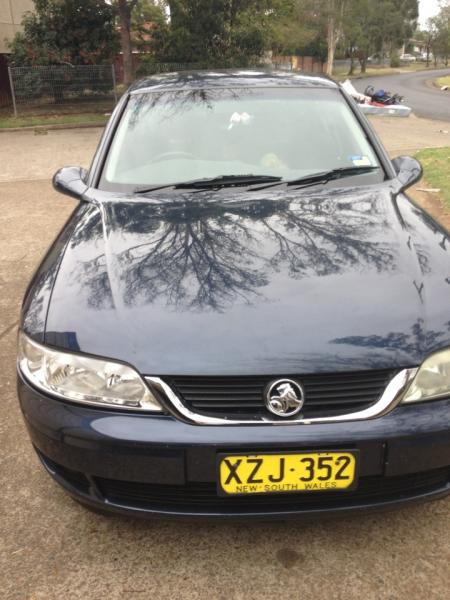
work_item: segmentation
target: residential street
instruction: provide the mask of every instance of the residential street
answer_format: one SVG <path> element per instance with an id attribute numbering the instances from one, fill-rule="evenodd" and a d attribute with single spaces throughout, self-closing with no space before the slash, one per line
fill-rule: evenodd
<path id="1" fill-rule="evenodd" d="M 371 77 L 356 79 L 353 82 L 357 90 L 363 93 L 366 88 L 369 84 L 373 85 L 376 89 L 383 89 L 390 92 L 399 94 L 405 97 L 405 104 L 412 107 L 415 114 L 420 117 L 432 119 L 437 119 L 445 121 L 450 121 L 450 92 L 443 92 L 431 84 L 433 80 L 450 74 L 450 69 L 442 69 L 440 70 L 430 70 L 385 76 Z"/>
<path id="2" fill-rule="evenodd" d="M 0 498 L 0 597 L 5 600 L 99 600 L 197 598 L 222 600 L 272 598 L 399 600 L 424 598 L 442 600 L 450 586 L 450 499 L 397 512 L 332 522 L 241 525 L 231 524 L 143 522 L 92 514 L 74 503 L 42 470 L 29 442 L 16 398 L 15 381 L 16 332 L 20 303 L 27 283 L 42 255 L 74 207 L 76 202 L 53 191 L 49 179 L 59 165 L 81 163 L 87 167 L 101 132 L 97 129 L 76 129 L 37 135 L 32 131 L 0 134 L 1 183 L 0 244 L 0 358 L 3 375 L 1 379 L 0 436 L 2 443 L 0 474 L 3 488 Z M 443 124 L 416 119 L 408 121 L 407 133 L 402 119 L 378 119 L 374 123 L 393 155 L 412 151 L 419 145 L 448 145 L 448 134 L 442 133 Z"/>

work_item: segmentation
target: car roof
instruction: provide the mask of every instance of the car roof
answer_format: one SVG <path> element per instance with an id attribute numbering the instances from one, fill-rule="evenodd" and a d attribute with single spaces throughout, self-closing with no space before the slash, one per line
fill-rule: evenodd
<path id="1" fill-rule="evenodd" d="M 263 70 L 237 69 L 235 70 L 217 70 L 189 71 L 155 74 L 136 81 L 129 89 L 129 93 L 133 94 L 154 91 L 181 89 L 193 89 L 223 87 L 231 88 L 246 87 L 289 87 L 338 89 L 337 83 L 322 75 L 287 72 L 283 71 Z"/>

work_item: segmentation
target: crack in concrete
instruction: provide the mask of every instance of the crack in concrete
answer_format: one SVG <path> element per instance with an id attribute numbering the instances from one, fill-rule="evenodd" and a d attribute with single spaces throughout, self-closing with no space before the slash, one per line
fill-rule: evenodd
<path id="1" fill-rule="evenodd" d="M 2 332 L 0 334 L 0 341 L 16 327 L 18 326 L 19 322 L 18 320 L 17 320 L 9 326 Z"/>

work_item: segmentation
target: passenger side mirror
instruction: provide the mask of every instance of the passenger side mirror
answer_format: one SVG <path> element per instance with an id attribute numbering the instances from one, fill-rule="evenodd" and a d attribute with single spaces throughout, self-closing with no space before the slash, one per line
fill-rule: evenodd
<path id="1" fill-rule="evenodd" d="M 75 167 L 65 167 L 56 172 L 53 178 L 53 185 L 56 191 L 72 197 L 78 200 L 81 200 L 83 194 L 87 188 L 85 181 L 87 177 L 87 170 L 81 167 Z"/>
<path id="2" fill-rule="evenodd" d="M 405 190 L 413 185 L 421 179 L 423 174 L 423 170 L 421 164 L 414 158 L 407 156 L 402 156 L 394 159 L 392 162 L 397 175 L 397 179 L 400 185 L 400 191 Z"/>

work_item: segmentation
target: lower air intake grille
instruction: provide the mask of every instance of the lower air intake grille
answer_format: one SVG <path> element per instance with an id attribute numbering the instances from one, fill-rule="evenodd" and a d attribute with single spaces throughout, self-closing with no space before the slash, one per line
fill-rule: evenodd
<path id="1" fill-rule="evenodd" d="M 226 513 L 263 512 L 267 511 L 280 512 L 292 510 L 304 511 L 318 509 L 336 509 L 379 504 L 386 502 L 416 497 L 429 493 L 444 491 L 448 488 L 450 480 L 450 471 L 447 467 L 428 471 L 392 477 L 374 476 L 360 478 L 357 489 L 349 492 L 303 493 L 293 493 L 221 497 L 217 495 L 215 482 L 189 482 L 184 485 L 153 484 L 95 477 L 91 477 L 104 500 L 125 506 L 152 510 L 203 512 L 222 512 Z M 85 474 L 59 465 L 39 453 L 45 466 L 67 486 L 85 494 L 91 494 L 92 490 Z"/>
<path id="2" fill-rule="evenodd" d="M 245 511 L 270 510 L 286 510 L 331 509 L 345 506 L 349 507 L 366 503 L 380 503 L 434 491 L 446 485 L 449 479 L 448 469 L 441 469 L 432 471 L 390 478 L 381 476 L 360 478 L 358 489 L 348 492 L 305 493 L 301 494 L 293 493 L 242 496 L 238 497 L 221 497 L 217 495 L 215 483 L 192 483 L 185 485 L 157 485 L 96 478 L 100 490 L 104 497 L 111 502 L 131 506 L 146 508 L 162 507 L 166 509 L 203 510 Z"/>
<path id="3" fill-rule="evenodd" d="M 397 372 L 392 370 L 374 370 L 353 372 L 294 376 L 290 375 L 285 377 L 302 383 L 305 393 L 305 405 L 301 415 L 307 418 L 338 415 L 362 410 L 370 406 L 380 398 L 388 383 Z M 165 378 L 168 383 L 190 409 L 198 413 L 227 415 L 240 414 L 254 415 L 266 412 L 263 394 L 265 388 L 270 381 L 284 378 L 280 376 L 231 376 L 227 377 L 207 376 L 176 376 Z"/>

